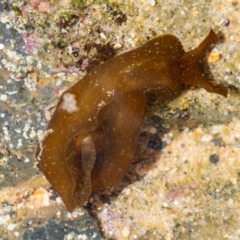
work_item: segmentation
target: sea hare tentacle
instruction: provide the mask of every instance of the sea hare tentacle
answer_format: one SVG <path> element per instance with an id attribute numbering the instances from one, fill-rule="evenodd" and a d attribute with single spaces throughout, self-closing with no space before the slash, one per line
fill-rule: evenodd
<path id="1" fill-rule="evenodd" d="M 139 132 L 147 103 L 154 98 L 166 102 L 173 100 L 191 87 L 201 87 L 212 93 L 217 93 L 223 96 L 227 97 L 227 89 L 224 85 L 214 83 L 205 68 L 205 58 L 206 52 L 211 45 L 216 43 L 218 39 L 216 34 L 211 30 L 209 34 L 197 48 L 185 53 L 180 41 L 175 36 L 165 35 L 157 37 L 149 41 L 141 47 L 118 56 L 107 61 L 87 75 L 63 94 L 49 124 L 47 134 L 37 150 L 38 166 L 59 194 L 70 212 L 87 201 L 92 192 L 112 185 L 120 181 L 133 161 L 137 146 Z"/>
<path id="2" fill-rule="evenodd" d="M 184 78 L 181 81 L 187 85 L 195 87 L 201 87 L 205 89 L 206 91 L 219 94 L 225 97 L 227 97 L 227 92 L 228 92 L 227 88 L 223 85 L 214 83 L 214 82 L 210 77 L 210 75 L 206 68 L 205 60 L 205 56 L 210 47 L 218 41 L 218 38 L 216 34 L 215 34 L 212 29 L 207 36 L 199 46 L 193 50 L 190 51 L 184 54 L 183 55 L 178 61 L 179 66 L 183 69 L 188 69 L 185 72 Z"/>

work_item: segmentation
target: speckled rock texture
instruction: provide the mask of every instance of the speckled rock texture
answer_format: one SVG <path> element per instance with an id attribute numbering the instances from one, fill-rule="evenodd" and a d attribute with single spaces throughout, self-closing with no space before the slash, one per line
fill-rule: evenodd
<path id="1" fill-rule="evenodd" d="M 221 0 L 197 1 L 188 0 L 178 1 L 138 0 L 81 1 L 75 0 L 44 1 L 38 0 L 1 0 L 0 5 L 0 174 L 0 239 L 50 239 L 114 239 L 118 240 L 147 239 L 177 240 L 194 239 L 202 240 L 209 239 L 223 240 L 240 239 L 239 223 L 240 217 L 239 203 L 240 195 L 239 175 L 240 169 L 240 111 L 239 98 L 240 76 L 240 28 L 239 1 Z M 83 77 L 87 72 L 113 56 L 136 48 L 155 36 L 168 33 L 178 37 L 187 51 L 196 47 L 208 33 L 211 28 L 221 37 L 221 41 L 214 47 L 208 57 L 209 66 L 214 79 L 228 86 L 229 90 L 228 98 L 208 93 L 201 88 L 186 92 L 179 98 L 164 107 L 159 101 L 149 105 L 139 138 L 139 145 L 134 164 L 119 185 L 92 195 L 85 207 L 77 209 L 71 214 L 67 212 L 60 198 L 36 166 L 37 161 L 35 155 L 37 144 L 42 138 L 57 102 L 63 92 Z"/>

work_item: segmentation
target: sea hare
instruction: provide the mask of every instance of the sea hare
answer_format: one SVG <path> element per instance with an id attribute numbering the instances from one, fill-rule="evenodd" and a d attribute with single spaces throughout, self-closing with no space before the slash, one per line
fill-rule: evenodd
<path id="1" fill-rule="evenodd" d="M 62 94 L 48 127 L 45 137 L 39 146 L 37 154 L 39 168 L 61 197 L 67 208 L 71 212 L 77 207 L 85 204 L 92 192 L 108 187 L 120 181 L 133 161 L 137 146 L 138 138 L 146 106 L 150 100 L 159 99 L 164 102 L 173 100 L 188 88 L 201 87 L 211 92 L 227 97 L 227 88 L 221 84 L 217 84 L 211 80 L 205 69 L 205 56 L 207 49 L 218 41 L 217 35 L 211 30 L 209 34 L 198 47 L 186 53 L 177 37 L 170 35 L 159 36 L 149 41 L 139 48 L 110 59 L 88 74 L 68 90 Z"/>

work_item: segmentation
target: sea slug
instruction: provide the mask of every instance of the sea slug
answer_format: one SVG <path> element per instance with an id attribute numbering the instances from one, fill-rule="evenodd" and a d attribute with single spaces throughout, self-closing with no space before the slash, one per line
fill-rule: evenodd
<path id="1" fill-rule="evenodd" d="M 112 185 L 120 181 L 133 161 L 137 146 L 138 138 L 146 106 L 150 100 L 157 99 L 167 102 L 176 98 L 184 91 L 194 87 L 201 87 L 210 92 L 219 94 L 226 97 L 228 92 L 226 87 L 221 84 L 216 84 L 209 76 L 205 69 L 205 55 L 209 47 L 219 41 L 217 36 L 212 30 L 198 47 L 186 53 L 177 37 L 170 35 L 164 35 L 154 38 L 138 48 L 113 58 L 107 61 L 89 73 L 62 95 L 50 122 L 46 136 L 40 144 L 37 152 L 38 166 L 61 197 L 67 208 L 71 212 L 77 207 L 85 204 L 92 192 Z"/>

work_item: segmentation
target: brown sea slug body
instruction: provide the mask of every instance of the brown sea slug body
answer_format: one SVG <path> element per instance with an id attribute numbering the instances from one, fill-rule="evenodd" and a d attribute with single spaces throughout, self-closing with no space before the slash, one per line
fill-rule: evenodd
<path id="1" fill-rule="evenodd" d="M 139 48 L 110 59 L 88 74 L 63 94 L 60 99 L 48 127 L 48 133 L 38 149 L 39 168 L 59 194 L 70 212 L 87 201 L 92 192 L 112 185 L 120 181 L 133 161 L 136 150 L 140 128 L 148 100 L 159 99 L 166 102 L 174 99 L 191 87 L 201 87 L 210 92 L 227 96 L 227 88 L 220 84 L 213 83 L 204 70 L 204 57 L 209 46 L 216 43 L 218 39 L 215 33 L 211 30 L 209 34 L 197 48 L 189 52 L 185 52 L 179 40 L 174 35 L 165 35 L 154 38 Z"/>

